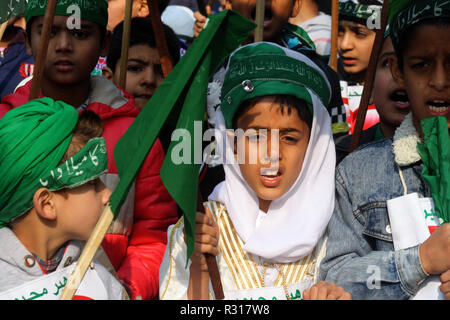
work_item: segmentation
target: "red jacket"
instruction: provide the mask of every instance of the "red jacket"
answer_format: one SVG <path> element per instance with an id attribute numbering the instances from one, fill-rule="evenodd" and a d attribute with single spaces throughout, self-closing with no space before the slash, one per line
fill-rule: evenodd
<path id="1" fill-rule="evenodd" d="M 163 163 L 164 152 L 158 139 L 147 156 L 142 166 L 118 217 L 111 227 L 102 245 L 115 269 L 119 278 L 126 283 L 131 290 L 131 299 L 150 299 L 158 297 L 159 279 L 158 275 L 167 242 L 167 227 L 177 222 L 177 211 L 175 203 L 165 188 L 160 177 L 160 169 Z M 104 77 L 91 77 L 91 90 L 89 94 L 88 105 L 84 108 L 95 112 L 104 120 L 104 137 L 106 142 L 108 155 L 108 172 L 104 182 L 112 191 L 118 183 L 117 169 L 113 157 L 113 150 L 116 144 L 131 124 L 139 112 L 131 95 L 118 89 Z M 0 106 L 0 118 L 9 110 L 27 103 L 32 81 L 17 89 L 15 93 L 4 97 Z"/>

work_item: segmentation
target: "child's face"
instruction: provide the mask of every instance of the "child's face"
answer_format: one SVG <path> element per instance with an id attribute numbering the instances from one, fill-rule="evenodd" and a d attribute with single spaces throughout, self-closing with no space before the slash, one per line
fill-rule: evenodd
<path id="1" fill-rule="evenodd" d="M 296 109 L 292 107 L 292 111 L 289 115 L 285 109 L 282 115 L 280 105 L 274 102 L 274 97 L 266 97 L 244 112 L 237 120 L 237 127 L 245 131 L 249 129 L 254 129 L 258 135 L 257 142 L 246 137 L 245 142 L 245 163 L 240 165 L 241 173 L 248 184 L 256 193 L 258 197 L 261 210 L 267 211 L 271 201 L 280 197 L 289 190 L 296 180 L 301 171 L 309 140 L 309 135 L 310 131 L 308 126 L 305 122 L 301 120 Z M 251 164 L 252 155 L 259 155 L 259 148 L 264 146 L 268 147 L 266 153 L 270 160 L 266 161 L 258 156 L 255 164 Z M 279 130 L 279 137 L 278 141 L 272 141 L 271 129 L 275 129 Z M 263 132 L 259 129 L 267 129 L 267 141 L 265 145 L 261 143 Z M 274 158 L 271 149 L 274 150 L 278 148 L 278 157 Z"/>
<path id="2" fill-rule="evenodd" d="M 384 42 L 383 46 L 377 66 L 372 95 L 377 110 L 383 123 L 394 131 L 401 123 L 408 112 L 410 112 L 408 98 L 405 89 L 395 82 L 392 76 L 389 66 L 390 57 L 396 56 L 395 54 L 390 36 Z"/>
<path id="3" fill-rule="evenodd" d="M 338 50 L 343 64 L 344 70 L 348 73 L 356 75 L 359 74 L 364 73 L 368 66 L 376 33 L 365 26 L 351 21 L 344 20 L 339 22 L 338 45 Z"/>
<path id="4" fill-rule="evenodd" d="M 450 26 L 442 27 L 436 26 L 424 25 L 416 29 L 414 33 L 410 34 L 410 42 L 408 46 L 403 52 L 403 69 L 400 69 L 396 59 L 392 59 L 392 73 L 396 80 L 406 88 L 409 98 L 415 126 L 419 133 L 422 133 L 420 121 L 426 118 L 439 115 L 446 117 L 450 129 Z"/>
<path id="5" fill-rule="evenodd" d="M 294 17 L 298 14 L 299 6 L 299 0 L 265 0 L 264 28 L 263 39 L 266 41 L 275 41 L 281 30 L 288 21 L 290 17 Z M 228 7 L 238 12 L 250 20 L 255 21 L 256 11 L 256 0 L 229 0 Z"/>
<path id="6" fill-rule="evenodd" d="M 164 79 L 157 49 L 144 44 L 139 44 L 129 48 L 128 60 L 127 67 L 126 86 L 125 90 L 134 96 L 136 105 L 140 111 L 144 107 L 155 91 Z M 120 58 L 117 62 L 114 77 L 114 83 L 119 86 L 120 80 Z"/>
<path id="7" fill-rule="evenodd" d="M 97 222 L 108 202 L 111 192 L 98 178 L 89 182 L 81 186 L 67 191 L 63 194 L 57 194 L 58 199 L 57 208 L 59 215 L 57 219 L 62 224 L 63 230 L 71 239 L 78 240 L 88 240 Z"/>
<path id="8" fill-rule="evenodd" d="M 65 85 L 63 86 L 78 84 L 86 81 L 90 78 L 90 74 L 97 62 L 100 55 L 105 55 L 107 51 L 106 41 L 101 42 L 101 34 L 100 27 L 95 23 L 89 21 L 81 20 L 81 29 L 68 29 L 67 22 L 68 17 L 64 16 L 55 16 L 54 19 L 43 74 L 43 81 L 44 85 Z M 43 16 L 35 18 L 32 23 L 31 30 L 31 50 L 34 57 L 38 56 L 37 55 L 43 23 Z"/>

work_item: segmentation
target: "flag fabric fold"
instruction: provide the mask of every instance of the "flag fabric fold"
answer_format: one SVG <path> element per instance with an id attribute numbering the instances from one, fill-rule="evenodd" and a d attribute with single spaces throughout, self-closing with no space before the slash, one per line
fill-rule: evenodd
<path id="1" fill-rule="evenodd" d="M 1 24 L 7 21 L 11 18 L 18 16 L 24 16 L 27 5 L 27 0 L 2 0 L 0 3 L 0 24 Z"/>
<path id="2" fill-rule="evenodd" d="M 140 167 L 165 123 L 176 124 L 176 128 L 188 134 L 192 158 L 186 163 L 180 163 L 172 158 L 173 151 L 177 144 L 183 142 L 172 141 L 166 156 L 160 173 L 163 182 L 168 191 L 184 213 L 186 238 L 189 259 L 194 249 L 195 214 L 197 205 L 198 175 L 200 163 L 194 163 L 194 145 L 202 141 L 194 142 L 195 121 L 203 121 L 206 110 L 207 89 L 208 83 L 214 73 L 229 54 L 235 50 L 250 34 L 256 25 L 239 14 L 229 9 L 218 14 L 210 15 L 204 29 L 183 57 L 160 86 L 130 127 L 116 145 L 114 152 L 114 157 L 119 175 L 120 181 L 110 199 L 112 211 L 116 216 Z"/>

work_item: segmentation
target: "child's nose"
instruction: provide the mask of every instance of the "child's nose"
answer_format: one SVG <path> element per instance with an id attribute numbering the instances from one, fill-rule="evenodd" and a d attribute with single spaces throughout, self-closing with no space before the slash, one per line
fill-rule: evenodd
<path id="1" fill-rule="evenodd" d="M 156 75 L 153 69 L 154 68 L 147 68 L 147 69 L 144 73 L 141 83 L 143 85 L 155 85 L 156 83 Z"/>
<path id="2" fill-rule="evenodd" d="M 348 51 L 352 49 L 353 47 L 353 42 L 352 40 L 349 32 L 344 32 L 342 36 L 339 36 L 338 41 L 339 52 L 340 51 Z"/>
<path id="3" fill-rule="evenodd" d="M 433 73 L 431 76 L 430 81 L 430 86 L 434 88 L 439 91 L 441 91 L 448 88 L 449 84 L 450 72 L 450 70 L 443 65 L 443 63 L 437 63 Z"/>
<path id="4" fill-rule="evenodd" d="M 56 43 L 56 50 L 59 51 L 71 51 L 72 49 L 72 43 L 70 34 L 69 34 L 66 32 L 59 32 L 55 39 Z"/>

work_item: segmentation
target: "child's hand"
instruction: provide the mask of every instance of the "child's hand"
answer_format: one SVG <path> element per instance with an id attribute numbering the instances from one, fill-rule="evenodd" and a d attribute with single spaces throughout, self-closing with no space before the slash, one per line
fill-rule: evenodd
<path id="1" fill-rule="evenodd" d="M 194 38 L 197 38 L 201 31 L 202 31 L 207 19 L 206 17 L 202 15 L 199 11 L 195 11 L 197 12 L 194 12 L 194 17 L 196 21 L 195 21 L 193 29 L 194 31 Z M 211 7 L 208 4 L 206 7 L 206 11 L 208 15 L 212 13 Z"/>
<path id="2" fill-rule="evenodd" d="M 191 267 L 198 271 L 208 271 L 206 260 L 204 254 L 207 253 L 216 256 L 219 254 L 218 248 L 219 234 L 219 230 L 218 226 L 214 220 L 207 206 L 205 209 L 206 213 L 205 214 L 198 212 L 196 214 L 195 242 L 194 251 L 191 258 L 192 263 Z"/>
<path id="3" fill-rule="evenodd" d="M 446 300 L 450 300 L 450 270 L 447 270 L 447 271 L 441 274 L 440 279 L 441 283 L 442 283 L 440 287 L 441 292 L 443 293 Z"/>
<path id="4" fill-rule="evenodd" d="M 303 292 L 303 299 L 306 300 L 351 300 L 352 298 L 351 294 L 347 292 L 341 287 L 338 286 L 334 283 L 330 283 L 323 281 L 319 282 Z"/>
<path id="5" fill-rule="evenodd" d="M 450 223 L 446 223 L 437 228 L 433 233 L 419 248 L 420 258 L 422 265 L 423 269 L 429 274 L 440 274 L 445 272 L 450 269 Z"/>

